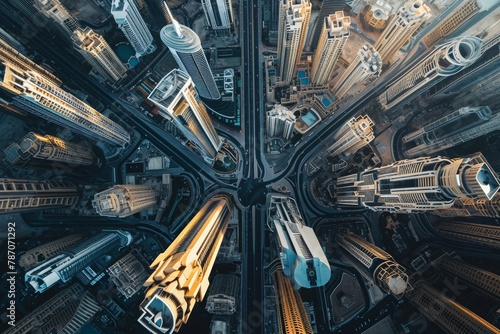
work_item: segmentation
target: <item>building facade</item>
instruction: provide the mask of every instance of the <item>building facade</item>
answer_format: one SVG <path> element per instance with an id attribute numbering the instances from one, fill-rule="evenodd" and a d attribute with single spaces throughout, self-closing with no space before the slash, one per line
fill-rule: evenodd
<path id="1" fill-rule="evenodd" d="M 294 199 L 290 197 L 275 195 L 270 197 L 268 217 L 268 221 L 273 231 L 275 231 L 280 249 L 280 258 L 284 274 L 294 281 L 294 285 L 307 288 L 312 288 L 325 285 L 331 279 L 331 271 L 329 263 L 317 238 L 312 228 L 306 226 L 301 215 Z"/>
<path id="2" fill-rule="evenodd" d="M 59 252 L 55 255 L 25 273 L 25 281 L 27 286 L 31 286 L 37 293 L 42 293 L 54 285 L 59 282 L 66 283 L 88 266 L 103 256 L 108 255 L 122 247 L 129 245 L 133 239 L 129 232 L 118 230 L 110 230 L 98 234 L 68 249 Z"/>
<path id="3" fill-rule="evenodd" d="M 355 206 L 362 205 L 374 211 L 402 212 L 411 213 L 432 211 L 439 208 L 446 208 L 451 207 L 456 199 L 462 197 L 473 198 L 492 199 L 499 189 L 499 181 L 494 171 L 481 154 L 477 154 L 464 158 L 451 159 L 440 157 L 431 158 L 427 157 L 399 161 L 390 165 L 366 170 L 362 172 L 337 178 L 336 190 L 337 206 Z"/>
<path id="4" fill-rule="evenodd" d="M 163 78 L 161 80 L 148 97 L 149 100 L 159 107 L 159 114 L 163 117 L 173 122 L 188 140 L 194 144 L 202 156 L 208 163 L 212 163 L 222 145 L 222 141 L 218 135 L 208 114 L 195 89 L 195 85 L 190 77 L 184 72 L 175 68 Z"/>
<path id="5" fill-rule="evenodd" d="M 118 81 L 124 77 L 127 69 L 121 62 L 116 54 L 102 36 L 94 32 L 89 26 L 84 29 L 77 28 L 72 35 L 72 40 L 76 49 L 86 60 L 93 68 L 98 73 L 103 77 L 112 82 Z"/>
<path id="6" fill-rule="evenodd" d="M 215 81 L 207 59 L 203 50 L 199 36 L 191 29 L 183 25 L 180 25 L 174 18 L 173 23 L 162 28 L 160 32 L 160 37 L 162 41 L 168 48 L 182 71 L 188 74 L 191 78 L 200 96 L 209 99 L 218 100 L 221 96 Z"/>
<path id="7" fill-rule="evenodd" d="M 156 47 L 152 36 L 134 1 L 130 0 L 113 0 L 111 11 L 115 21 L 136 52 L 136 57 L 138 58 L 156 51 Z"/>
<path id="8" fill-rule="evenodd" d="M 296 70 L 296 64 L 300 61 L 307 35 L 312 7 L 310 0 L 283 0 L 280 5 L 280 14 L 278 38 L 278 50 L 277 55 L 279 59 L 280 80 L 285 84 L 289 84 L 291 82 Z"/>
<path id="9" fill-rule="evenodd" d="M 293 134 L 295 125 L 295 117 L 291 111 L 287 108 L 281 105 L 277 104 L 271 110 L 266 112 L 266 131 L 268 137 L 282 137 L 287 140 L 291 138 Z"/>
<path id="10" fill-rule="evenodd" d="M 409 0 L 400 8 L 387 25 L 382 34 L 377 40 L 374 47 L 379 53 L 384 63 L 388 63 L 399 49 L 409 41 L 411 37 L 422 24 L 431 16 L 429 7 L 420 0 Z"/>
<path id="11" fill-rule="evenodd" d="M 235 313 L 239 302 L 238 298 L 240 288 L 241 290 L 240 280 L 238 276 L 234 274 L 217 274 L 210 286 L 205 309 L 208 313 L 219 315 L 230 315 Z"/>
<path id="12" fill-rule="evenodd" d="M 218 195 L 210 198 L 207 202 L 188 224 L 167 249 L 156 258 L 150 267 L 155 270 L 143 285 L 148 287 L 144 301 L 140 304 L 140 308 L 143 313 L 138 320 L 148 331 L 155 333 L 172 333 L 179 330 L 181 326 L 187 322 L 196 303 L 203 300 L 209 286 L 209 277 L 215 261 L 226 230 L 232 215 L 233 205 L 227 195 Z"/>
<path id="13" fill-rule="evenodd" d="M 310 36 L 307 43 L 306 49 L 309 51 L 315 51 L 317 48 L 319 39 L 323 29 L 323 25 L 325 18 L 333 13 L 344 10 L 345 5 L 345 1 L 341 0 L 322 0 L 320 8 L 316 20 L 314 20 L 314 24 L 311 23 L 310 29 L 312 29 Z M 276 20 L 276 25 L 277 25 L 279 20 Z"/>
<path id="14" fill-rule="evenodd" d="M 467 142 L 496 130 L 500 130 L 500 113 L 493 116 L 490 108 L 486 106 L 480 107 L 464 107 L 425 126 L 403 137 L 402 142 L 407 143 L 413 142 L 415 146 L 404 151 L 404 155 L 409 158 L 421 156 L 430 155 L 448 148 Z"/>
<path id="15" fill-rule="evenodd" d="M 143 284 L 149 275 L 139 260 L 135 257 L 133 253 L 128 253 L 107 269 L 107 274 L 108 272 L 110 282 L 114 283 L 120 293 L 127 299 L 135 295 L 140 290 L 143 288 Z"/>
<path id="16" fill-rule="evenodd" d="M 4 151 L 7 161 L 12 164 L 27 164 L 33 159 L 60 162 L 76 165 L 92 165 L 96 160 L 90 148 L 77 144 L 71 143 L 56 137 L 48 135 L 43 136 L 32 132 L 30 132 L 17 143 L 11 143 Z"/>
<path id="17" fill-rule="evenodd" d="M 46 180 L 42 181 L 34 180 L 4 179 L 0 179 L 0 214 L 20 212 L 24 212 L 34 210 L 40 210 L 61 208 L 75 205 L 79 199 L 79 195 L 76 186 L 69 181 L 59 180 Z"/>
<path id="18" fill-rule="evenodd" d="M 461 198 L 455 201 L 454 205 L 449 208 L 438 209 L 433 212 L 433 214 L 438 216 L 445 217 L 460 217 L 475 216 L 496 217 L 500 217 L 500 191 L 491 200 L 485 199 L 479 199 Z"/>
<path id="19" fill-rule="evenodd" d="M 76 18 L 68 12 L 68 11 L 62 4 L 59 0 L 35 0 L 34 5 L 42 14 L 51 19 L 56 23 L 59 28 L 65 35 L 65 36 L 70 37 L 75 29 L 78 28 L 78 23 Z"/>
<path id="20" fill-rule="evenodd" d="M 157 204 L 157 194 L 151 187 L 144 185 L 116 185 L 111 188 L 95 194 L 92 203 L 98 214 L 102 216 L 124 218 L 139 212 L 148 210 Z"/>
<path id="21" fill-rule="evenodd" d="M 492 334 L 498 333 L 498 329 L 494 326 L 473 312 L 443 294 L 429 285 L 428 283 L 422 282 L 408 295 L 408 299 L 419 311 L 423 313 L 425 317 L 436 324 L 446 332 L 449 333 Z"/>
<path id="22" fill-rule="evenodd" d="M 201 1 L 208 25 L 218 36 L 226 36 L 231 34 L 234 30 L 234 16 L 232 6 L 232 0 L 203 0 Z"/>
<path id="23" fill-rule="evenodd" d="M 479 38 L 471 36 L 464 36 L 449 41 L 441 45 L 434 50 L 418 64 L 392 84 L 378 98 L 381 105 L 386 110 L 391 108 L 403 101 L 411 95 L 416 93 L 423 88 L 428 87 L 431 83 L 434 84 L 448 76 L 454 75 L 473 63 L 481 56 L 482 41 Z"/>
<path id="24" fill-rule="evenodd" d="M 456 221 L 440 221 L 435 225 L 435 229 L 440 233 L 448 237 L 460 239 L 488 247 L 500 249 L 500 227 L 496 226 Z"/>
<path id="25" fill-rule="evenodd" d="M 357 83 L 361 84 L 371 76 L 376 77 L 380 76 L 382 69 L 382 59 L 376 50 L 370 44 L 365 44 L 358 52 L 356 56 L 339 79 L 336 82 L 331 91 L 338 100 L 342 99 L 351 88 Z"/>
<path id="26" fill-rule="evenodd" d="M 362 116 L 354 117 L 347 122 L 333 135 L 334 144 L 327 148 L 327 153 L 331 156 L 336 156 L 340 154 L 345 156 L 349 156 L 353 154 L 363 147 L 369 144 L 374 138 L 374 124 L 370 117 L 366 115 Z"/>
<path id="27" fill-rule="evenodd" d="M 335 240 L 344 252 L 348 259 L 359 272 L 367 279 L 382 289 L 386 293 L 394 295 L 397 298 L 401 298 L 407 291 L 411 290 L 411 286 L 409 282 L 409 278 L 404 268 L 394 261 L 391 255 L 360 237 L 350 232 L 342 232 L 336 236 Z"/>
<path id="28" fill-rule="evenodd" d="M 319 39 L 318 46 L 314 55 L 311 72 L 311 83 L 314 85 L 325 85 L 331 79 L 334 72 L 337 61 L 349 36 L 350 16 L 344 16 L 343 11 L 338 11 L 335 13 L 325 17 L 321 34 Z"/>
<path id="29" fill-rule="evenodd" d="M 125 146 L 130 140 L 130 134 L 119 125 L 79 99 L 60 88 L 61 82 L 46 70 L 42 70 L 29 59 L 17 52 L 2 41 L 0 42 L 0 86 L 14 95 L 12 105 L 37 116 L 67 128 L 75 132 L 94 139 L 101 140 L 109 144 Z"/>
<path id="30" fill-rule="evenodd" d="M 379 30 L 384 29 L 388 22 L 392 12 L 392 6 L 386 2 L 382 0 L 377 0 L 374 4 L 370 5 L 370 8 L 366 12 L 364 16 L 364 20 L 366 24 L 367 24 L 373 28 Z"/>

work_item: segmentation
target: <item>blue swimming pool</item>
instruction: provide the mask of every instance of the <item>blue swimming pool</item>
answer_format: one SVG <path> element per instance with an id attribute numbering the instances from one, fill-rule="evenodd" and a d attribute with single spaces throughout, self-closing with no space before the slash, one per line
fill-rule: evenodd
<path id="1" fill-rule="evenodd" d="M 318 121 L 318 118 L 313 112 L 309 111 L 308 113 L 303 116 L 302 115 L 302 120 L 309 126 L 311 126 L 313 124 L 317 121 Z"/>
<path id="2" fill-rule="evenodd" d="M 137 58 L 135 56 L 135 51 L 132 46 L 126 43 L 121 43 L 117 45 L 116 44 L 115 51 L 118 57 L 122 63 L 127 63 L 132 67 L 136 67 L 139 62 Z"/>

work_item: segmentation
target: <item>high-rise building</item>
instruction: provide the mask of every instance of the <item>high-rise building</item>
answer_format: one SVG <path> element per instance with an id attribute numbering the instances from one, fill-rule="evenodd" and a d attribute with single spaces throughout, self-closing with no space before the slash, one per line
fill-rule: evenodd
<path id="1" fill-rule="evenodd" d="M 389 19 L 392 12 L 392 6 L 386 2 L 382 0 L 378 0 L 370 6 L 369 10 L 367 10 L 364 16 L 364 21 L 370 26 L 375 29 L 379 30 L 385 28 L 386 24 L 387 24 Z"/>
<path id="2" fill-rule="evenodd" d="M 435 323 L 447 333 L 489 334 L 494 334 L 500 332 L 497 328 L 476 314 L 432 287 L 427 283 L 421 282 L 408 294 L 408 298 L 413 305 L 429 320 Z"/>
<path id="3" fill-rule="evenodd" d="M 278 37 L 278 50 L 277 55 L 279 59 L 280 77 L 282 83 L 289 84 L 295 72 L 297 63 L 300 61 L 307 35 L 312 6 L 310 0 L 282 0 L 280 7 L 279 36 Z"/>
<path id="4" fill-rule="evenodd" d="M 458 222 L 440 221 L 435 225 L 435 229 L 440 233 L 447 236 L 467 241 L 494 248 L 500 248 L 500 227 L 496 226 L 480 224 L 476 224 L 465 222 Z"/>
<path id="5" fill-rule="evenodd" d="M 460 1 L 457 6 L 450 6 L 450 8 L 443 13 L 445 17 L 440 19 L 433 29 L 428 32 L 422 39 L 427 47 L 431 47 L 434 43 L 450 34 L 474 15 L 480 11 L 480 0 L 467 0 L 463 1 Z"/>
<path id="6" fill-rule="evenodd" d="M 393 295 L 400 299 L 407 291 L 411 290 L 411 286 L 409 282 L 409 278 L 403 267 L 396 263 L 390 254 L 381 249 L 362 238 L 352 233 L 347 233 L 343 232 L 336 235 L 336 241 L 344 252 L 348 259 L 359 272 L 368 280 L 372 282 L 379 287 L 385 292 Z"/>
<path id="7" fill-rule="evenodd" d="M 48 135 L 43 136 L 32 132 L 30 132 L 19 141 L 11 143 L 4 151 L 7 161 L 12 164 L 28 164 L 32 159 L 37 160 L 42 160 L 68 163 L 74 165 L 91 165 L 95 162 L 95 158 L 90 148 L 77 144 L 71 143 L 56 137 Z"/>
<path id="8" fill-rule="evenodd" d="M 280 249 L 280 257 L 284 273 L 300 287 L 311 288 L 322 286 L 330 281 L 331 271 L 329 263 L 317 238 L 312 228 L 306 226 L 299 211 L 294 199 L 286 196 L 272 195 L 270 199 L 268 215 L 268 220 L 276 233 Z"/>
<path id="9" fill-rule="evenodd" d="M 297 290 L 294 289 L 290 281 L 286 278 L 281 269 L 278 269 L 272 273 L 272 279 L 276 294 L 276 300 L 278 329 L 280 334 L 296 333 L 307 334 L 313 334 L 313 330 L 303 303 L 300 295 Z"/>
<path id="10" fill-rule="evenodd" d="M 141 263 L 132 253 L 129 253 L 109 267 L 107 270 L 110 282 L 114 283 L 120 293 L 127 299 L 135 295 L 143 286 L 144 281 L 149 275 Z"/>
<path id="11" fill-rule="evenodd" d="M 381 74 L 382 68 L 382 59 L 376 50 L 370 44 L 364 44 L 343 74 L 336 82 L 331 91 L 337 99 L 342 99 L 347 92 L 357 83 L 362 83 L 371 76 L 377 77 Z"/>
<path id="12" fill-rule="evenodd" d="M 39 210 L 61 208 L 71 206 L 77 202 L 79 198 L 77 187 L 70 182 L 62 180 L 46 180 L 42 181 L 34 180 L 0 179 L 0 214 L 6 213 L 23 212 L 34 210 Z"/>
<path id="13" fill-rule="evenodd" d="M 420 0 L 408 0 L 405 4 L 401 6 L 397 12 L 393 17 L 384 30 L 382 34 L 377 40 L 374 47 L 379 53 L 384 63 L 388 63 L 399 49 L 410 40 L 411 37 L 422 24 L 426 20 L 431 16 L 429 7 Z"/>
<path id="14" fill-rule="evenodd" d="M 404 151 L 404 155 L 409 158 L 421 156 L 430 155 L 448 148 L 467 142 L 496 130 L 500 130 L 500 113 L 493 116 L 489 107 L 485 106 L 483 107 L 464 107 L 425 126 L 403 137 L 403 143 L 413 142 L 415 146 Z"/>
<path id="15" fill-rule="evenodd" d="M 411 95 L 416 93 L 420 90 L 427 87 L 432 83 L 434 84 L 448 76 L 450 76 L 459 72 L 476 61 L 481 55 L 482 42 L 479 38 L 471 36 L 465 36 L 453 39 L 439 46 L 414 67 L 389 86 L 378 98 L 379 101 L 383 108 L 389 109 L 401 102 Z"/>
<path id="16" fill-rule="evenodd" d="M 375 138 L 373 130 L 374 124 L 370 117 L 366 115 L 362 116 L 358 116 L 351 119 L 340 128 L 333 136 L 334 144 L 327 148 L 327 153 L 331 156 L 336 156 L 340 154 L 347 156 L 349 156 L 370 143 Z"/>
<path id="17" fill-rule="evenodd" d="M 223 143 L 216 132 L 212 122 L 206 110 L 195 89 L 195 86 L 191 77 L 181 70 L 175 69 L 163 77 L 148 97 L 149 100 L 159 107 L 159 114 L 174 123 L 187 139 L 193 143 L 206 161 L 212 164 Z"/>
<path id="18" fill-rule="evenodd" d="M 58 26 L 68 37 L 72 35 L 73 31 L 78 27 L 78 23 L 76 18 L 68 12 L 68 11 L 62 4 L 59 0 L 35 0 L 35 6 L 46 16 L 50 18 L 55 21 Z"/>
<path id="19" fill-rule="evenodd" d="M 321 6 L 313 25 L 311 24 L 311 28 L 313 30 L 309 39 L 308 40 L 306 49 L 309 51 L 315 51 L 318 46 L 318 42 L 323 29 L 323 25 L 325 18 L 332 14 L 343 10 L 345 6 L 345 0 L 322 0 Z M 276 25 L 277 27 L 279 19 L 276 16 Z M 278 6 L 275 7 L 278 9 Z"/>
<path id="20" fill-rule="evenodd" d="M 26 252 L 19 257 L 19 266 L 23 268 L 25 271 L 30 269 L 61 251 L 62 251 L 71 247 L 78 243 L 85 236 L 82 234 L 73 234 L 44 244 L 31 249 Z"/>
<path id="21" fill-rule="evenodd" d="M 282 137 L 287 140 L 292 137 L 295 126 L 295 117 L 292 111 L 282 105 L 276 104 L 272 110 L 266 112 L 266 129 L 268 137 Z"/>
<path id="22" fill-rule="evenodd" d="M 326 17 L 325 17 L 321 34 L 319 39 L 318 46 L 314 55 L 311 73 L 311 83 L 315 85 L 325 85 L 331 78 L 334 72 L 337 61 L 349 36 L 350 16 L 344 16 L 343 11 L 338 11 Z"/>
<path id="23" fill-rule="evenodd" d="M 86 27 L 85 29 L 77 28 L 72 35 L 72 40 L 74 45 L 77 50 L 93 68 L 95 71 L 108 80 L 115 82 L 121 79 L 125 76 L 127 69 L 121 62 L 116 54 L 102 36 L 94 32 L 90 27 Z"/>
<path id="24" fill-rule="evenodd" d="M 500 191 L 491 200 L 485 199 L 477 199 L 463 198 L 457 199 L 452 207 L 448 208 L 438 209 L 433 212 L 433 214 L 438 216 L 445 217 L 460 217 L 475 216 L 496 217 L 500 217 Z"/>
<path id="25" fill-rule="evenodd" d="M 188 74 L 191 78 L 200 96 L 206 98 L 216 100 L 221 96 L 215 81 L 207 59 L 203 50 L 199 36 L 192 30 L 188 27 L 181 25 L 173 18 L 172 23 L 162 28 L 160 32 L 160 37 L 162 41 L 168 48 L 182 71 Z"/>
<path id="26" fill-rule="evenodd" d="M 130 141 L 130 134 L 120 126 L 79 99 L 60 88 L 61 82 L 50 73 L 44 70 L 0 40 L 0 86 L 15 95 L 12 104 L 16 107 L 88 137 L 103 141 L 110 144 L 123 146 Z"/>
<path id="27" fill-rule="evenodd" d="M 241 289 L 240 280 L 238 276 L 234 274 L 217 274 L 210 286 L 205 308 L 209 313 L 219 315 L 230 315 L 235 313 L 237 308 L 239 291 Z"/>
<path id="28" fill-rule="evenodd" d="M 437 265 L 439 269 L 447 273 L 464 281 L 483 292 L 490 297 L 500 301 L 500 276 L 486 270 L 473 266 L 447 254 L 446 254 L 438 259 Z"/>
<path id="29" fill-rule="evenodd" d="M 92 203 L 98 214 L 102 216 L 123 218 L 142 211 L 145 211 L 157 204 L 157 194 L 151 187 L 144 185 L 116 185 L 111 188 L 95 194 Z"/>
<path id="30" fill-rule="evenodd" d="M 156 50 L 156 47 L 152 36 L 134 1 L 130 0 L 113 0 L 111 11 L 115 21 L 136 52 L 136 57 L 140 57 L 151 53 Z"/>
<path id="31" fill-rule="evenodd" d="M 203 300 L 209 286 L 209 277 L 215 261 L 232 213 L 233 205 L 227 195 L 218 195 L 209 199 L 209 200 L 193 218 L 166 250 L 157 257 L 150 267 L 155 269 L 154 273 L 148 278 L 144 284 L 148 288 L 145 299 L 139 306 L 143 313 L 138 320 L 148 330 L 153 333 L 172 333 L 179 330 L 181 326 L 187 322 L 196 303 Z"/>
<path id="32" fill-rule="evenodd" d="M 133 239 L 129 232 L 118 230 L 108 230 L 98 234 L 68 249 L 59 252 L 55 255 L 25 273 L 25 280 L 26 284 L 32 286 L 36 292 L 41 293 L 47 290 L 58 282 L 66 283 L 88 266 L 103 256 L 113 254 L 110 252 L 115 252 L 120 248 L 129 245 Z"/>
<path id="33" fill-rule="evenodd" d="M 494 171 L 481 154 L 477 154 L 464 158 L 451 159 L 440 157 L 431 158 L 427 157 L 399 161 L 390 165 L 366 170 L 362 172 L 337 178 L 336 191 L 337 205 L 342 206 L 353 206 L 362 205 L 374 211 L 405 212 L 410 213 L 432 211 L 439 208 L 451 207 L 456 199 L 461 197 L 491 199 L 500 190 L 499 181 Z"/>
<path id="34" fill-rule="evenodd" d="M 93 317 L 101 308 L 93 296 L 80 285 L 75 283 L 66 288 L 31 312 L 19 320 L 16 319 L 15 326 L 11 326 L 4 334 L 48 333 L 62 333 L 60 334 L 78 333 L 85 324 L 91 321 Z"/>
<path id="35" fill-rule="evenodd" d="M 203 0 L 201 1 L 208 25 L 218 36 L 230 35 L 233 30 L 234 32 L 234 16 L 232 6 L 232 0 Z"/>

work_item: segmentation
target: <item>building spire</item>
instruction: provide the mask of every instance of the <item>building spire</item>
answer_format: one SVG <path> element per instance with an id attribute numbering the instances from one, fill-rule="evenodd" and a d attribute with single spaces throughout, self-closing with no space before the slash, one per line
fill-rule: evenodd
<path id="1" fill-rule="evenodd" d="M 166 11 L 165 14 L 168 24 L 169 23 L 173 24 L 176 34 L 181 38 L 184 36 L 182 32 L 180 24 L 174 18 L 166 2 L 167 1 L 163 1 L 163 5 L 164 5 Z"/>

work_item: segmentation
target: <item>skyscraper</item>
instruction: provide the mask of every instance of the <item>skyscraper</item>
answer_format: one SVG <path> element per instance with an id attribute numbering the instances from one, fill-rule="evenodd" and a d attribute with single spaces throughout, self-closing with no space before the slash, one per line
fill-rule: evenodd
<path id="1" fill-rule="evenodd" d="M 84 236 L 83 234 L 73 234 L 47 243 L 46 243 L 31 249 L 26 252 L 19 257 L 19 266 L 26 270 L 30 269 L 39 263 L 53 256 L 59 252 L 69 248 L 78 243 Z"/>
<path id="2" fill-rule="evenodd" d="M 394 261 L 391 255 L 360 237 L 352 233 L 343 233 L 337 234 L 335 239 L 349 260 L 353 265 L 367 280 L 371 281 L 379 287 L 386 293 L 391 294 L 400 299 L 407 291 L 411 290 L 411 286 L 409 283 L 409 278 L 404 268 Z"/>
<path id="3" fill-rule="evenodd" d="M 234 28 L 234 18 L 232 6 L 232 0 L 203 0 L 201 1 L 208 25 L 211 27 L 218 36 L 230 35 Z"/>
<path id="4" fill-rule="evenodd" d="M 116 185 L 111 188 L 95 194 L 92 203 L 98 214 L 102 216 L 123 218 L 142 211 L 145 211 L 154 206 L 157 202 L 157 194 L 151 187 L 144 185 Z"/>
<path id="5" fill-rule="evenodd" d="M 140 57 L 149 54 L 156 50 L 153 38 L 144 20 L 141 16 L 133 0 L 113 0 L 111 12 L 118 26 L 122 31 L 127 39 L 133 47 L 136 52 L 136 57 Z"/>
<path id="6" fill-rule="evenodd" d="M 370 143 L 375 138 L 373 130 L 374 124 L 370 117 L 366 115 L 362 116 L 354 117 L 347 122 L 333 135 L 334 144 L 327 149 L 327 153 L 331 156 L 336 156 L 340 154 L 347 156 L 349 156 Z"/>
<path id="7" fill-rule="evenodd" d="M 160 37 L 162 41 L 168 48 L 182 71 L 186 72 L 191 78 L 200 96 L 206 98 L 216 100 L 220 98 L 220 93 L 216 84 L 207 59 L 202 48 L 200 38 L 194 31 L 187 27 L 178 23 L 175 19 L 172 19 L 172 23 L 162 28 L 160 32 Z"/>
<path id="8" fill-rule="evenodd" d="M 312 6 L 309 0 L 282 0 L 280 7 L 279 36 L 278 37 L 278 50 L 277 55 L 279 59 L 280 77 L 282 82 L 286 84 L 290 83 L 295 72 L 297 63 L 300 61 L 306 38 L 308 29 Z"/>
<path id="9" fill-rule="evenodd" d="M 295 117 L 291 111 L 287 108 L 281 105 L 277 104 L 271 110 L 266 112 L 266 132 L 268 137 L 276 137 L 280 136 L 287 140 L 292 137 L 295 126 Z"/>
<path id="10" fill-rule="evenodd" d="M 0 88 L 4 88 L 14 95 L 12 104 L 23 110 L 62 126 L 75 132 L 110 144 L 123 146 L 130 141 L 130 134 L 117 124 L 71 94 L 60 88 L 61 82 L 51 74 L 20 54 L 0 40 Z"/>
<path id="11" fill-rule="evenodd" d="M 298 291 L 293 289 L 291 282 L 286 278 L 281 269 L 277 269 L 271 274 L 274 287 L 276 291 L 276 300 L 278 328 L 280 334 L 296 333 L 307 334 L 313 334 L 313 330 L 303 303 Z"/>
<path id="12" fill-rule="evenodd" d="M 74 165 L 91 165 L 96 161 L 91 149 L 82 145 L 71 143 L 53 136 L 47 135 L 43 136 L 32 132 L 30 132 L 18 142 L 11 143 L 4 151 L 8 162 L 12 164 L 28 164 L 32 159 L 52 161 L 68 163 Z"/>
<path id="13" fill-rule="evenodd" d="M 148 97 L 149 100 L 159 107 L 159 114 L 174 123 L 187 139 L 193 143 L 207 162 L 213 163 L 219 149 L 221 148 L 222 142 L 220 138 L 217 134 L 210 118 L 195 89 L 195 86 L 189 75 L 178 69 L 174 69 L 163 78 L 161 80 Z"/>
<path id="14" fill-rule="evenodd" d="M 138 291 L 142 289 L 144 281 L 149 275 L 139 260 L 131 252 L 126 255 L 108 268 L 107 270 L 110 282 L 114 283 L 120 293 L 127 299 L 135 295 Z"/>
<path id="15" fill-rule="evenodd" d="M 464 240 L 484 246 L 495 248 L 500 248 L 500 227 L 491 225 L 478 224 L 456 221 L 452 222 L 448 221 L 440 221 L 435 225 L 435 229 L 440 233 L 449 237 Z"/>
<path id="16" fill-rule="evenodd" d="M 477 216 L 496 217 L 500 217 L 500 191 L 491 200 L 485 199 L 477 199 L 463 198 L 457 199 L 452 207 L 448 208 L 437 209 L 432 214 L 443 217 L 458 217 Z"/>
<path id="17" fill-rule="evenodd" d="M 476 0 L 466 0 L 458 2 L 460 3 L 456 6 L 451 6 L 451 9 L 447 9 L 444 13 L 445 17 L 438 22 L 422 39 L 426 46 L 430 47 L 439 40 L 447 36 L 464 23 L 474 15 L 480 11 L 480 1 Z"/>
<path id="18" fill-rule="evenodd" d="M 375 3 L 371 4 L 369 10 L 367 10 L 364 17 L 364 21 L 369 25 L 375 29 L 383 29 L 386 25 L 391 14 L 392 10 L 392 6 L 386 2 L 382 0 L 377 0 Z"/>
<path id="19" fill-rule="evenodd" d="M 66 283 L 88 266 L 103 256 L 111 254 L 111 252 L 115 252 L 120 248 L 129 245 L 133 239 L 129 232 L 118 230 L 108 230 L 100 233 L 68 249 L 61 251 L 32 269 L 25 273 L 25 280 L 26 284 L 32 286 L 36 292 L 41 293 L 45 291 L 58 282 Z"/>
<path id="20" fill-rule="evenodd" d="M 500 130 L 500 113 L 493 116 L 489 107 L 486 106 L 482 107 L 464 107 L 425 126 L 403 137 L 403 143 L 413 142 L 416 145 L 404 151 L 405 156 L 409 158 L 420 156 L 429 155 L 474 139 L 496 130 Z"/>
<path id="21" fill-rule="evenodd" d="M 379 53 L 384 63 L 388 63 L 399 49 L 405 44 L 406 44 L 414 33 L 422 24 L 426 20 L 431 16 L 429 7 L 420 0 L 409 0 L 403 5 L 402 5 L 384 30 L 381 36 L 377 40 L 374 47 Z"/>
<path id="22" fill-rule="evenodd" d="M 315 85 L 325 85 L 331 78 L 335 70 L 335 66 L 345 44 L 349 36 L 350 17 L 344 15 L 343 11 L 338 11 L 324 18 L 323 29 L 322 30 L 312 64 L 311 77 L 311 83 Z"/>
<path id="23" fill-rule="evenodd" d="M 309 39 L 308 40 L 306 49 L 314 52 L 317 48 L 319 39 L 322 31 L 325 18 L 332 14 L 343 10 L 345 6 L 345 0 L 322 0 L 319 12 L 313 26 L 311 23 L 311 28 L 313 30 Z M 278 19 L 275 20 L 276 27 L 278 24 Z M 275 7 L 278 9 L 278 6 Z"/>
<path id="24" fill-rule="evenodd" d="M 102 36 L 94 32 L 90 27 L 86 27 L 85 29 L 77 28 L 72 35 L 72 40 L 74 45 L 77 50 L 87 61 L 91 65 L 95 71 L 108 80 L 115 82 L 121 79 L 125 76 L 127 69 L 121 62 L 115 53 Z"/>
<path id="25" fill-rule="evenodd" d="M 456 199 L 462 197 L 491 199 L 498 191 L 500 187 L 496 174 L 481 153 L 464 158 L 451 159 L 440 157 L 431 158 L 427 157 L 399 161 L 387 166 L 369 169 L 362 172 L 337 178 L 336 190 L 337 204 L 341 206 L 352 206 L 362 205 L 375 211 L 405 212 L 409 213 L 430 211 L 440 208 L 451 207 Z"/>
<path id="26" fill-rule="evenodd" d="M 388 87 L 378 98 L 379 101 L 383 108 L 388 109 L 393 107 L 421 89 L 429 86 L 432 81 L 433 85 L 446 77 L 457 73 L 471 64 L 481 56 L 481 52 L 482 42 L 479 38 L 471 36 L 465 36 L 453 39 L 439 46 L 413 68 Z"/>
<path id="27" fill-rule="evenodd" d="M 59 28 L 64 32 L 66 36 L 70 37 L 75 29 L 78 27 L 78 23 L 75 17 L 69 13 L 59 0 L 35 0 L 35 6 L 46 16 L 50 18 L 55 21 Z"/>
<path id="28" fill-rule="evenodd" d="M 330 279 L 331 275 L 331 271 L 329 263 L 317 238 L 312 228 L 305 225 L 294 199 L 286 196 L 274 195 L 270 197 L 268 220 L 273 227 L 272 229 L 276 232 L 278 243 L 280 247 L 280 256 L 284 274 L 301 287 L 311 288 L 325 285 Z"/>
<path id="29" fill-rule="evenodd" d="M 148 289 L 145 299 L 139 306 L 143 313 L 138 320 L 147 329 L 153 333 L 172 333 L 179 330 L 181 326 L 187 322 L 196 302 L 202 301 L 209 287 L 209 277 L 215 261 L 227 227 L 232 214 L 233 205 L 227 195 L 218 195 L 209 199 L 168 248 L 155 259 L 151 266 L 155 271 L 144 284 Z"/>
<path id="30" fill-rule="evenodd" d="M 42 181 L 34 180 L 5 179 L 0 179 L 0 214 L 18 212 L 24 212 L 34 210 L 39 210 L 61 208 L 71 206 L 77 202 L 79 198 L 77 187 L 70 182 L 61 180 L 46 180 Z"/>
<path id="31" fill-rule="evenodd" d="M 336 82 L 331 91 L 337 99 L 342 99 L 347 92 L 351 89 L 351 87 L 357 83 L 362 83 L 371 76 L 375 76 L 377 77 L 381 74 L 382 66 L 382 59 L 376 50 L 370 44 L 364 44 L 343 74 Z"/>
<path id="32" fill-rule="evenodd" d="M 93 296 L 80 285 L 76 283 L 66 288 L 53 297 L 19 320 L 16 319 L 15 326 L 11 326 L 4 334 L 46 333 L 78 333 L 83 326 L 90 321 L 93 317 L 101 308 Z"/>
<path id="33" fill-rule="evenodd" d="M 489 334 L 494 334 L 500 332 L 497 328 L 476 314 L 432 287 L 428 283 L 422 282 L 416 286 L 414 290 L 409 293 L 408 298 L 413 305 L 421 312 L 423 313 L 426 318 L 435 323 L 447 333 Z"/>
<path id="34" fill-rule="evenodd" d="M 237 309 L 239 292 L 241 288 L 239 276 L 232 274 L 217 274 L 210 286 L 205 308 L 210 314 L 225 315 L 230 315 L 235 313 Z"/>

